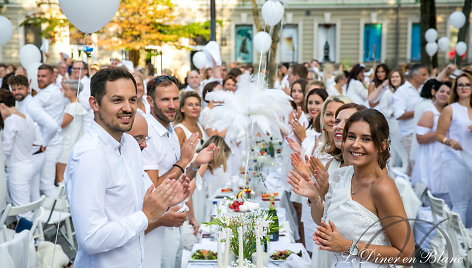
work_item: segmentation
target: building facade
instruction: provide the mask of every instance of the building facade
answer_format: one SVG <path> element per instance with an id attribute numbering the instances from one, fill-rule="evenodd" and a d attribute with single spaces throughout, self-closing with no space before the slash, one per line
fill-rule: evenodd
<path id="1" fill-rule="evenodd" d="M 357 63 L 371 64 L 375 55 L 377 62 L 386 62 L 392 65 L 416 61 L 420 61 L 420 1 L 410 0 L 291 0 L 286 4 L 280 41 L 276 57 L 276 63 L 306 62 L 315 59 L 350 65 Z M 256 33 L 251 0 L 226 0 L 216 1 L 217 27 L 217 41 L 220 45 L 222 59 L 228 63 L 235 62 L 258 64 L 260 56 L 255 51 L 252 38 Z M 33 27 L 19 26 L 26 16 L 34 12 L 38 8 L 35 0 L 10 0 L 2 8 L 2 15 L 8 17 L 14 25 L 14 33 L 11 41 L 1 48 L 1 62 L 19 63 L 18 53 L 22 45 L 33 42 L 39 46 L 38 36 Z M 165 68 L 180 72 L 181 76 L 191 68 L 191 55 L 203 47 L 204 43 L 182 38 L 181 43 L 191 48 L 190 50 L 178 50 L 169 46 L 149 46 L 161 53 L 153 57 L 152 62 L 158 69 Z M 436 6 L 438 38 L 445 36 L 450 39 L 450 51 L 438 52 L 440 66 L 450 62 L 449 52 L 453 50 L 457 39 L 458 30 L 448 25 L 448 17 L 453 11 L 462 10 L 463 1 L 451 0 L 436 0 Z M 178 15 L 178 23 L 210 20 L 210 0 L 174 0 L 175 11 Z M 109 51 L 101 48 L 93 61 L 104 64 L 109 62 L 110 57 L 126 57 L 125 53 Z M 80 48 L 80 46 L 69 46 L 70 42 L 66 34 L 52 46 L 52 52 L 65 52 Z M 472 50 L 467 50 L 466 61 L 472 58 Z M 258 0 L 259 11 L 265 1 Z M 466 43 L 470 44 L 470 31 Z"/>

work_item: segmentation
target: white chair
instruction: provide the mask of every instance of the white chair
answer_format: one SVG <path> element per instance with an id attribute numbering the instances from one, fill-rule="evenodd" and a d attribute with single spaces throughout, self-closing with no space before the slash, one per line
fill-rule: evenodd
<path id="1" fill-rule="evenodd" d="M 445 204 L 444 200 L 439 198 L 434 197 L 428 189 L 427 193 L 430 204 L 431 209 L 433 218 L 433 222 L 436 224 L 447 217 L 447 213 L 451 211 L 450 210 L 449 207 Z M 440 226 L 445 226 L 443 222 Z"/>
<path id="2" fill-rule="evenodd" d="M 66 198 L 65 191 L 65 187 L 63 184 L 58 187 L 57 194 L 55 198 L 46 198 L 43 206 L 44 212 L 41 216 L 40 221 L 43 226 L 41 226 L 41 231 L 45 225 L 52 225 L 46 229 L 44 229 L 43 233 L 46 233 L 52 230 L 56 231 L 58 227 L 60 233 L 68 243 L 72 251 L 77 251 L 73 238 L 74 234 L 72 230 L 71 221 L 71 216 L 69 210 L 69 206 Z M 64 232 L 61 227 L 61 223 L 64 223 L 66 232 Z"/>
<path id="3" fill-rule="evenodd" d="M 41 196 L 41 198 L 31 203 L 21 206 L 16 206 L 14 207 L 10 204 L 7 205 L 0 219 L 0 232 L 2 233 L 2 237 L 3 241 L 8 241 L 13 237 L 14 231 L 7 228 L 5 224 L 6 221 L 9 216 L 15 216 L 29 212 L 33 212 L 32 221 L 31 233 L 35 233 L 37 227 L 40 227 L 39 222 L 42 212 L 41 206 L 44 201 L 45 196 Z M 42 233 L 40 228 L 39 232 Z"/>
<path id="4" fill-rule="evenodd" d="M 458 258 L 461 257 L 464 259 L 464 263 L 458 263 L 459 267 L 467 267 L 471 264 L 472 260 L 472 238 L 470 234 L 465 227 L 459 215 L 454 212 L 450 211 L 447 212 L 448 222 L 447 234 L 454 250 L 454 257 Z"/>

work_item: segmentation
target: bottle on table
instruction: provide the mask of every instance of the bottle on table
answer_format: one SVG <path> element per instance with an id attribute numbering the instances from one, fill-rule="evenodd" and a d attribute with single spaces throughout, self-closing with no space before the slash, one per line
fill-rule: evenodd
<path id="1" fill-rule="evenodd" d="M 270 241 L 278 241 L 279 239 L 279 229 L 278 231 L 279 224 L 277 214 L 275 207 L 275 197 L 272 193 L 270 196 L 270 206 L 268 214 L 272 218 L 273 222 L 270 225 L 270 229 L 277 228 L 277 230 L 271 233 L 269 233 L 269 237 Z"/>
<path id="2" fill-rule="evenodd" d="M 214 220 L 218 215 L 218 208 L 217 201 L 213 201 L 213 203 L 210 216 L 210 221 Z M 216 225 L 210 225 L 210 240 L 215 241 L 216 241 L 218 229 L 218 226 Z"/>

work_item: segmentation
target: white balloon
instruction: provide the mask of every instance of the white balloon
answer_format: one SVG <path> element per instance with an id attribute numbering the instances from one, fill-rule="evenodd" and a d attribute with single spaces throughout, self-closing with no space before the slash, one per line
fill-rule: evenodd
<path id="1" fill-rule="evenodd" d="M 456 54 L 460 56 L 463 56 L 467 49 L 467 46 L 465 42 L 461 41 L 456 44 Z"/>
<path id="2" fill-rule="evenodd" d="M 450 44 L 450 40 L 446 37 L 441 37 L 438 41 L 438 45 L 440 50 L 443 51 L 448 51 L 449 49 Z"/>
<path id="3" fill-rule="evenodd" d="M 449 18 L 449 22 L 454 28 L 459 29 L 465 24 L 466 17 L 465 16 L 463 12 L 459 11 L 456 11 L 452 13 Z"/>
<path id="4" fill-rule="evenodd" d="M 31 65 L 35 63 L 39 63 L 41 60 L 41 54 L 38 48 L 32 44 L 28 44 L 23 46 L 20 50 L 19 56 L 20 58 L 20 62 L 23 67 L 27 68 Z"/>
<path id="5" fill-rule="evenodd" d="M 254 43 L 255 49 L 261 53 L 264 53 L 268 51 L 271 45 L 272 41 L 271 37 L 270 36 L 267 32 L 261 31 L 262 32 L 258 32 L 254 37 Z"/>
<path id="6" fill-rule="evenodd" d="M 429 29 L 425 32 L 425 38 L 427 42 L 435 42 L 438 36 L 438 34 L 436 30 L 437 29 L 431 28 Z"/>
<path id="7" fill-rule="evenodd" d="M 435 55 L 438 49 L 438 44 L 434 42 L 430 42 L 428 43 L 427 43 L 426 47 L 426 51 L 428 55 L 432 57 L 434 55 Z"/>
<path id="8" fill-rule="evenodd" d="M 13 29 L 11 22 L 6 17 L 2 16 L 0 16 L 0 46 L 2 46 L 8 42 L 11 38 L 12 37 Z"/>
<path id="9" fill-rule="evenodd" d="M 282 4 L 278 1 L 274 1 L 268 0 L 270 1 L 266 1 L 262 7 L 262 16 L 265 22 L 270 26 L 274 26 L 280 22 L 282 20 L 284 12 L 284 8 Z"/>
<path id="10" fill-rule="evenodd" d="M 37 92 L 39 89 L 37 78 L 38 67 L 42 64 L 38 62 L 35 63 L 31 63 L 31 64 L 26 66 L 25 68 L 27 72 L 28 78 L 28 79 L 30 82 L 30 88 L 35 89 Z"/>
<path id="11" fill-rule="evenodd" d="M 207 66 L 208 64 L 207 56 L 203 53 L 203 52 L 199 51 L 195 53 L 193 57 L 193 64 L 199 69 L 201 69 Z"/>
<path id="12" fill-rule="evenodd" d="M 76 28 L 85 33 L 93 33 L 104 27 L 115 15 L 119 6 L 120 0 L 80 0 L 82 1 L 74 0 L 59 0 L 60 7 L 67 18 Z"/>

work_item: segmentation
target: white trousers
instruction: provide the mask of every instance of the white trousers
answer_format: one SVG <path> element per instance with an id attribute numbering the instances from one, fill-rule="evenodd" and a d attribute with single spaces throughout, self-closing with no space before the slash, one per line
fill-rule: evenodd
<path id="1" fill-rule="evenodd" d="M 26 161 L 8 165 L 8 174 L 7 175 L 8 179 L 8 189 L 13 206 L 25 205 L 33 201 L 31 193 L 32 187 L 33 176 L 34 168 L 32 161 Z M 20 214 L 20 216 L 30 219 L 32 215 L 31 213 L 27 213 L 23 214 Z"/>
<path id="2" fill-rule="evenodd" d="M 31 193 L 31 200 L 35 201 L 39 199 L 40 197 L 40 186 L 41 170 L 44 164 L 45 158 L 45 152 L 37 154 L 33 154 L 33 169 Z"/>
<path id="3" fill-rule="evenodd" d="M 47 146 L 45 153 L 45 158 L 44 163 L 41 170 L 40 192 L 44 194 L 48 197 L 56 197 L 57 191 L 55 185 L 54 186 L 56 171 L 56 164 L 59 157 L 62 152 L 63 147 L 63 143 L 59 143 L 61 144 Z"/>
<path id="4" fill-rule="evenodd" d="M 182 250 L 183 248 L 181 240 L 181 227 L 165 227 L 165 233 L 164 237 L 165 245 L 162 249 L 162 255 L 161 268 L 168 268 L 181 267 Z"/>

